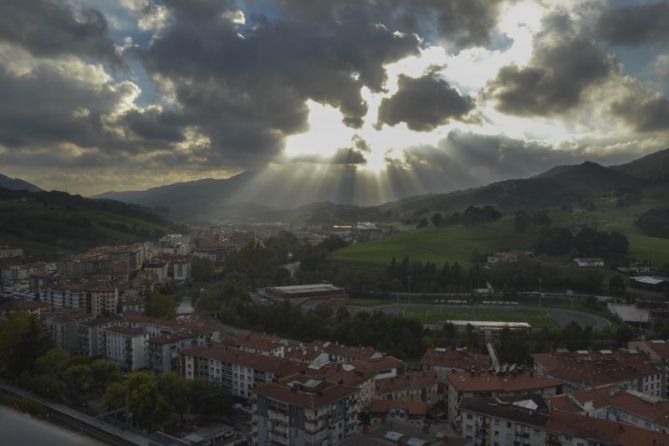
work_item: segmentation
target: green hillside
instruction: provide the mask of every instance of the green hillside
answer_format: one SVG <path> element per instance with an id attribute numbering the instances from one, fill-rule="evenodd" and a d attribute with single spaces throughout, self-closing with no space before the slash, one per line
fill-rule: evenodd
<path id="1" fill-rule="evenodd" d="M 60 192 L 41 192 L 11 191 L 0 188 L 0 244 L 7 244 L 13 247 L 23 247 L 27 255 L 48 258 L 60 253 L 84 249 L 104 244 L 116 244 L 129 243 L 154 239 L 174 230 L 174 226 L 167 222 L 162 218 L 138 206 L 129 205 L 109 200 L 93 200 Z"/>
<path id="2" fill-rule="evenodd" d="M 538 226 L 533 226 L 525 233 L 514 232 L 512 217 L 507 216 L 498 221 L 468 227 L 459 225 L 436 228 L 427 228 L 398 233 L 383 239 L 351 246 L 334 252 L 330 259 L 334 261 L 383 266 L 387 265 L 393 257 L 400 259 L 407 255 L 411 259 L 434 262 L 439 265 L 446 261 L 469 265 L 472 252 L 477 249 L 480 253 L 488 253 L 508 249 L 531 249 L 540 229 Z M 556 209 L 549 213 L 554 225 L 573 227 L 586 224 L 595 225 L 601 230 L 618 231 L 626 235 L 629 239 L 631 256 L 641 261 L 648 260 L 657 265 L 669 264 L 669 240 L 645 235 L 634 225 L 635 218 L 654 204 L 649 202 L 627 208 L 618 208 L 610 201 L 603 199 L 596 203 L 597 207 L 595 211 L 579 214 Z"/>

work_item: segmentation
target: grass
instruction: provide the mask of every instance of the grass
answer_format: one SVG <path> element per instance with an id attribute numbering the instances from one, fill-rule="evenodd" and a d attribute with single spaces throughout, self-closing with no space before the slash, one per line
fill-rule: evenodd
<path id="1" fill-rule="evenodd" d="M 507 216 L 495 222 L 469 227 L 458 225 L 439 228 L 428 228 L 397 233 L 383 239 L 351 246 L 334 252 L 329 259 L 335 263 L 361 266 L 387 266 L 393 257 L 399 261 L 406 256 L 413 260 L 430 261 L 440 266 L 445 262 L 453 263 L 457 262 L 464 266 L 469 266 L 472 253 L 476 250 L 482 253 L 486 253 L 509 249 L 531 249 L 541 228 L 532 225 L 526 233 L 515 233 L 513 226 L 513 217 Z M 662 205 L 660 202 L 649 200 L 628 208 L 617 208 L 613 200 L 602 199 L 597 202 L 597 211 L 577 214 L 556 209 L 549 213 L 554 225 L 573 227 L 586 224 L 595 225 L 601 230 L 621 232 L 629 238 L 631 257 L 641 261 L 647 260 L 656 265 L 661 266 L 669 263 L 669 240 L 645 235 L 634 224 L 635 218 L 651 207 Z"/>
<path id="2" fill-rule="evenodd" d="M 410 318 L 418 320 L 425 324 L 433 324 L 443 322 L 450 320 L 468 320 L 491 321 L 514 322 L 527 322 L 535 329 L 546 327 L 556 327 L 555 322 L 542 310 L 538 308 L 536 310 L 512 308 L 507 309 L 495 308 L 453 307 L 435 308 L 433 307 L 429 308 L 411 307 L 403 311 L 404 315 Z"/>
<path id="3" fill-rule="evenodd" d="M 430 261 L 440 266 L 445 262 L 453 263 L 457 262 L 464 266 L 469 266 L 472 253 L 476 250 L 483 253 L 509 249 L 531 248 L 533 237 L 533 231 L 521 234 L 513 232 L 513 220 L 510 216 L 495 222 L 469 227 L 458 225 L 439 228 L 428 228 L 395 234 L 383 239 L 351 246 L 337 251 L 332 254 L 331 259 L 337 262 L 351 262 L 386 266 L 394 256 L 400 262 L 406 255 L 412 260 Z"/>

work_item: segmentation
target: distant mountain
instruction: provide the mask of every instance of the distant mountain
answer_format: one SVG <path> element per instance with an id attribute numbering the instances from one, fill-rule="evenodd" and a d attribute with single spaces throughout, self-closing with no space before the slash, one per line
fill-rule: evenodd
<path id="1" fill-rule="evenodd" d="M 669 182 L 669 148 L 654 153 L 625 164 L 612 167 L 613 169 L 627 174 L 647 183 L 660 183 Z"/>
<path id="2" fill-rule="evenodd" d="M 24 190 L 0 189 L 0 244 L 5 244 L 15 247 L 22 247 L 27 254 L 42 257 L 49 257 L 61 252 L 80 250 L 105 244 L 131 243 L 153 239 L 180 228 L 142 207 L 111 200 L 94 200 L 57 191 L 45 192 L 31 192 Z"/>
<path id="3" fill-rule="evenodd" d="M 32 184 L 20 179 L 16 178 L 11 178 L 0 173 L 0 188 L 8 189 L 13 190 L 24 190 L 34 192 L 42 191 L 42 189 Z"/>
<path id="4" fill-rule="evenodd" d="M 669 181 L 669 148 L 620 166 L 608 167 L 592 162 L 586 162 L 576 165 L 559 166 L 529 178 L 505 180 L 474 188 L 450 192 L 414 196 L 371 206 L 353 205 L 350 192 L 354 183 L 362 189 L 373 189 L 374 185 L 366 182 L 370 179 L 354 176 L 336 180 L 331 177 L 304 178 L 287 169 L 276 172 L 246 172 L 224 180 L 209 179 L 180 183 L 150 189 L 145 191 L 111 192 L 99 195 L 94 198 L 108 198 L 155 208 L 169 209 L 173 218 L 188 221 L 275 221 L 324 223 L 369 220 L 411 220 L 418 216 L 437 211 L 454 212 L 471 205 L 491 204 L 501 208 L 533 208 L 557 206 L 563 203 L 579 203 L 598 195 L 615 193 L 620 190 L 638 190 L 651 185 L 657 189 Z M 388 198 L 406 195 L 406 191 L 399 191 Z"/>

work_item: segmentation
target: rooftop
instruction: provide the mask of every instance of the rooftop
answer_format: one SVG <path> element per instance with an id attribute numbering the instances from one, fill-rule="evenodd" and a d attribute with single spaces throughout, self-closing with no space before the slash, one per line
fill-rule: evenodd
<path id="1" fill-rule="evenodd" d="M 390 410 L 399 409 L 403 410 L 411 415 L 422 416 L 426 415 L 427 411 L 427 403 L 422 401 L 408 400 L 373 400 L 368 408 L 368 412 L 378 414 L 384 414 Z"/>
<path id="2" fill-rule="evenodd" d="M 498 392 L 503 393 L 520 392 L 530 390 L 537 390 L 560 386 L 562 383 L 560 380 L 536 375 L 531 372 L 516 374 L 508 374 L 502 375 L 491 372 L 462 372 L 449 374 L 447 378 L 450 384 L 459 392 Z"/>
<path id="3" fill-rule="evenodd" d="M 530 425 L 542 427 L 546 424 L 549 418 L 549 412 L 548 407 L 541 397 L 533 397 L 514 400 L 503 400 L 495 398 L 464 398 L 460 403 L 459 410 L 482 414 Z"/>
<path id="4" fill-rule="evenodd" d="M 423 372 L 408 372 L 405 374 L 394 377 L 382 379 L 376 381 L 376 391 L 381 394 L 389 393 L 399 391 L 410 389 L 419 389 L 427 387 L 436 386 L 438 381 L 438 377 L 435 373 Z"/>
<path id="5" fill-rule="evenodd" d="M 294 406 L 310 410 L 314 410 L 331 404 L 337 401 L 352 395 L 358 391 L 356 387 L 324 380 L 316 380 L 314 378 L 304 375 L 298 373 L 284 378 L 279 381 L 260 385 L 255 389 L 255 393 L 262 396 Z M 319 386 L 311 388 L 311 384 L 318 381 Z"/>
<path id="6" fill-rule="evenodd" d="M 649 361 L 647 354 L 624 350 L 608 351 L 594 352 L 583 351 L 577 352 L 562 352 L 533 354 L 532 356 L 535 362 L 543 367 L 547 375 L 566 381 L 579 383 L 589 386 L 595 386 L 619 382 L 634 378 L 658 374 L 661 372 Z"/>
<path id="7" fill-rule="evenodd" d="M 490 361 L 487 355 L 473 353 L 466 350 L 458 350 L 447 348 L 428 348 L 422 358 L 420 363 L 427 366 L 449 368 L 463 370 L 469 370 L 473 367 L 477 369 L 489 367 Z"/>
<path id="8" fill-rule="evenodd" d="M 147 335 L 147 332 L 142 328 L 115 327 L 107 328 L 107 331 L 121 335 L 126 336 L 132 336 Z"/>
<path id="9" fill-rule="evenodd" d="M 214 359 L 225 363 L 234 364 L 249 368 L 282 376 L 298 372 L 303 366 L 298 363 L 285 359 L 276 357 L 242 351 L 230 348 L 220 344 L 213 344 L 209 346 L 197 347 L 183 351 L 181 355 L 202 358 Z"/>

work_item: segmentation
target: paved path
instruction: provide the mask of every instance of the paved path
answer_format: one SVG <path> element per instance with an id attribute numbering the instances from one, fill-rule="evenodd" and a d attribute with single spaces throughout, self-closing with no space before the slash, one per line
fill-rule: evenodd
<path id="1" fill-rule="evenodd" d="M 125 430 L 105 422 L 97 418 L 84 414 L 64 405 L 52 402 L 4 381 L 0 381 L 0 388 L 6 391 L 37 402 L 46 408 L 49 416 L 59 422 L 81 430 L 86 433 L 97 439 L 103 440 L 106 444 L 123 446 L 127 445 L 148 446 L 151 444 L 148 438 L 131 431 Z M 4 444 L 1 436 L 0 438 L 0 444 Z"/>

